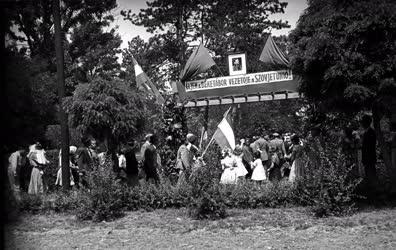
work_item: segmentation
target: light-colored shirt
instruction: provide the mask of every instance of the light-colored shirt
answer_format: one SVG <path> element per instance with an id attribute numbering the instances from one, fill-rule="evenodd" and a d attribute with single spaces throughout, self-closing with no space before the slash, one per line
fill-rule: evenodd
<path id="1" fill-rule="evenodd" d="M 15 151 L 17 152 L 12 153 L 9 158 L 9 167 L 11 171 L 15 174 L 16 174 L 16 170 L 18 165 L 21 165 L 22 155 L 21 157 L 20 151 Z"/>

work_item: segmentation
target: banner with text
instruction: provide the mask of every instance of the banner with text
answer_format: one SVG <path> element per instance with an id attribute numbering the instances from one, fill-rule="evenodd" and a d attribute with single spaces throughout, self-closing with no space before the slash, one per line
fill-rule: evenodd
<path id="1" fill-rule="evenodd" d="M 278 71 L 272 71 L 256 73 L 240 75 L 214 78 L 210 78 L 202 80 L 188 81 L 184 84 L 187 92 L 213 89 L 222 88 L 242 86 L 262 84 L 269 83 L 285 81 L 293 80 L 292 70 L 280 70 Z"/>

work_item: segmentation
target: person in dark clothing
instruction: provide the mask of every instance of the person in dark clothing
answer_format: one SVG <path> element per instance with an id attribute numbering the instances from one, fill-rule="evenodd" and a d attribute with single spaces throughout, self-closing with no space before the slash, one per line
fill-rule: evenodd
<path id="1" fill-rule="evenodd" d="M 82 138 L 83 147 L 81 147 L 77 150 L 76 155 L 76 159 L 79 171 L 80 178 L 80 182 L 83 186 L 87 187 L 88 185 L 88 173 L 90 173 L 93 169 L 93 163 L 91 151 L 90 152 L 89 147 L 91 143 L 90 139 L 86 137 Z"/>
<path id="2" fill-rule="evenodd" d="M 251 163 L 254 162 L 253 153 L 250 146 L 250 140 L 248 139 L 244 140 L 243 138 L 241 141 L 243 157 L 242 155 L 242 161 L 248 173 L 245 177 L 247 178 L 245 179 L 251 179 L 252 173 L 253 173 L 253 169 L 251 167 Z"/>
<path id="3" fill-rule="evenodd" d="M 135 154 L 136 144 L 134 141 L 133 143 L 129 143 L 127 146 L 122 148 L 121 152 L 124 154 L 126 162 L 126 166 L 124 170 L 125 171 L 127 184 L 130 186 L 135 186 L 139 184 L 139 176 L 138 162 Z"/>
<path id="4" fill-rule="evenodd" d="M 369 185 L 370 186 L 374 185 L 376 181 L 377 177 L 376 169 L 375 164 L 376 166 L 376 135 L 374 130 L 371 126 L 372 119 L 370 115 L 365 115 L 362 117 L 361 124 L 362 128 L 365 130 L 363 134 L 362 141 L 362 163 L 364 167 L 365 174 L 365 178 Z"/>
<path id="5" fill-rule="evenodd" d="M 157 150 L 155 145 L 156 143 L 156 137 L 155 135 L 151 135 L 148 139 L 148 144 L 144 152 L 144 154 L 143 169 L 146 175 L 146 181 L 151 181 L 153 180 L 156 184 L 159 183 L 159 178 L 157 170 L 158 162 Z"/>

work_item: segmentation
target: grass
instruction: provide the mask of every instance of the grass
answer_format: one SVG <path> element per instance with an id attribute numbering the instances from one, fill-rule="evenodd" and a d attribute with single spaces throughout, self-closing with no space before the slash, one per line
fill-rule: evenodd
<path id="1" fill-rule="evenodd" d="M 22 216 L 18 222 L 10 227 L 8 236 L 13 235 L 13 240 L 8 242 L 8 249 L 74 249 L 78 248 L 89 249 L 124 249 L 128 248 L 143 249 L 222 249 L 226 248 L 239 249 L 253 248 L 266 249 L 344 249 L 349 248 L 396 249 L 396 209 L 366 210 L 347 217 L 333 217 L 317 219 L 307 213 L 307 208 L 284 208 L 282 209 L 229 209 L 229 217 L 218 221 L 202 220 L 194 220 L 189 217 L 187 209 L 170 209 L 147 212 L 140 211 L 130 212 L 124 217 L 115 221 L 95 223 L 91 222 L 79 222 L 73 216 L 50 213 L 45 215 L 30 215 Z"/>

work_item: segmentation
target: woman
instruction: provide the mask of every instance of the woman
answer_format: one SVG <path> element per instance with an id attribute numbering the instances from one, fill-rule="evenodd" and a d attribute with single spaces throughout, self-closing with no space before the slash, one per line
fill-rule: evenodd
<path id="1" fill-rule="evenodd" d="M 138 185 L 139 183 L 139 176 L 138 163 L 135 152 L 136 150 L 136 144 L 137 143 L 133 142 L 127 146 L 122 148 L 121 153 L 124 155 L 125 159 L 125 167 L 123 170 L 125 171 L 127 184 L 132 187 Z"/>
<path id="2" fill-rule="evenodd" d="M 40 194 L 44 193 L 43 174 L 44 174 L 43 170 L 45 167 L 49 162 L 46 158 L 45 156 L 45 152 L 40 143 L 36 143 L 33 147 L 30 148 L 30 153 L 29 151 L 28 158 L 30 163 L 33 167 L 31 174 L 30 182 L 28 192 L 30 194 Z"/>
<path id="3" fill-rule="evenodd" d="M 294 134 L 291 138 L 292 146 L 292 150 L 290 155 L 287 157 L 291 160 L 292 164 L 291 171 L 290 169 L 289 181 L 293 182 L 297 179 L 304 175 L 304 171 L 303 150 L 302 146 L 300 144 L 300 140 L 298 136 Z"/>
<path id="4" fill-rule="evenodd" d="M 74 186 L 76 184 L 77 188 L 78 186 L 78 167 L 75 162 L 74 160 L 75 158 L 74 156 L 77 150 L 77 147 L 73 146 L 70 146 L 69 151 L 69 158 L 70 178 L 70 186 Z M 61 164 L 62 166 L 62 162 L 61 149 L 59 152 L 59 168 L 57 174 L 57 178 L 55 184 L 56 185 L 62 186 L 62 169 Z"/>
<path id="5" fill-rule="evenodd" d="M 223 184 L 236 184 L 237 180 L 237 175 L 236 170 L 237 164 L 235 159 L 231 154 L 231 150 L 228 148 L 224 148 L 222 152 L 223 158 L 221 161 L 222 168 L 223 172 L 221 176 L 220 183 Z"/>

